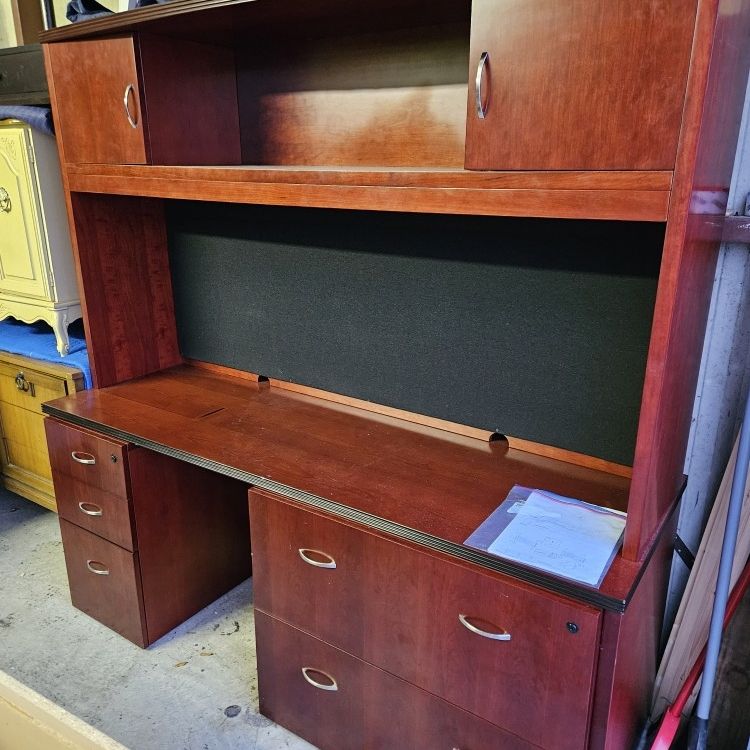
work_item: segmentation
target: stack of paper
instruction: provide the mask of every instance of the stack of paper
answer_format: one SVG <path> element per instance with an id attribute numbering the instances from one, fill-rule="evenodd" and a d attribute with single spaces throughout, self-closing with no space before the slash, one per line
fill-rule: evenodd
<path id="1" fill-rule="evenodd" d="M 621 542 L 626 517 L 623 513 L 545 491 L 515 486 L 505 501 L 466 541 L 466 545 L 566 578 L 594 586 L 599 586 Z"/>

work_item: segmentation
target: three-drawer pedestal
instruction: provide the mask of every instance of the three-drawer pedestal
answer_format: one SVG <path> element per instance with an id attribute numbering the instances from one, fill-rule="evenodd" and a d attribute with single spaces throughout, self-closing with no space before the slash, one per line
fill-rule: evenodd
<path id="1" fill-rule="evenodd" d="M 146 647 L 251 574 L 246 484 L 103 435 L 49 419 L 45 420 L 72 602 L 75 606 L 138 645 Z"/>

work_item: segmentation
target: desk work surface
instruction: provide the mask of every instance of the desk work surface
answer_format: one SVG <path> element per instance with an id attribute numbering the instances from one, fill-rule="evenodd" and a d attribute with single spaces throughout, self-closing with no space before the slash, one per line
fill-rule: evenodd
<path id="1" fill-rule="evenodd" d="M 569 582 L 463 546 L 463 541 L 501 503 L 514 484 L 538 487 L 625 511 L 630 483 L 626 478 L 509 448 L 505 441 L 484 442 L 273 387 L 188 366 L 180 366 L 147 377 L 49 402 L 43 407 L 47 414 L 272 490 L 351 522 L 392 534 L 405 544 L 427 547 L 543 587 L 606 609 L 623 611 L 647 562 L 627 562 L 618 555 L 599 590 Z"/>

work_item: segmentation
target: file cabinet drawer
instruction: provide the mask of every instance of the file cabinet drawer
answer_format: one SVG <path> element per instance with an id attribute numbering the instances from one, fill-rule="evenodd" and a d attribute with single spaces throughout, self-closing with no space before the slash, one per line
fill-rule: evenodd
<path id="1" fill-rule="evenodd" d="M 263 491 L 250 491 L 254 552 L 254 595 L 256 607 L 541 746 L 559 749 L 585 747 L 601 614 L 598 610 L 456 562 L 438 554 L 414 549 L 303 508 Z"/>
<path id="2" fill-rule="evenodd" d="M 65 474 L 77 480 L 124 498 L 128 498 L 127 475 L 127 460 L 128 444 L 47 418 L 45 425 L 53 476 L 58 472 Z"/>
<path id="3" fill-rule="evenodd" d="M 532 745 L 405 682 L 346 653 L 260 612 L 256 612 L 255 619 L 261 713 L 310 741 L 322 750 L 392 750 L 399 747 L 414 750 L 460 749 L 468 750 L 531 750 Z"/>
<path id="4" fill-rule="evenodd" d="M 137 553 L 129 552 L 61 518 L 60 524 L 71 597 L 74 606 L 138 645 L 145 647 L 147 642 Z"/>
<path id="5" fill-rule="evenodd" d="M 74 479 L 66 474 L 55 472 L 54 484 L 58 507 L 58 512 L 61 517 L 93 533 L 130 551 L 136 550 L 131 504 L 125 499 Z"/>

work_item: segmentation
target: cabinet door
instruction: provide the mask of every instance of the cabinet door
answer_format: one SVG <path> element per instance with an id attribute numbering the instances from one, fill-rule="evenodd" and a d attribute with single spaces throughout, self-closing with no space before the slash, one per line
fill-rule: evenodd
<path id="1" fill-rule="evenodd" d="M 103 39 L 48 44 L 48 60 L 56 105 L 56 121 L 59 126 L 65 160 L 69 163 L 107 163 L 142 164 L 147 162 L 147 144 L 136 60 L 135 43 L 131 36 Z"/>
<path id="2" fill-rule="evenodd" d="M 472 169 L 670 170 L 674 167 L 696 11 L 696 0 L 473 0 L 472 7 L 470 74 L 465 167 Z"/>
<path id="3" fill-rule="evenodd" d="M 47 271 L 41 241 L 40 212 L 33 168 L 30 157 L 31 147 L 27 130 L 23 125 L 0 126 L 0 238 L 0 293 L 40 298 L 48 297 Z M 1 304 L 0 317 L 4 317 Z"/>

